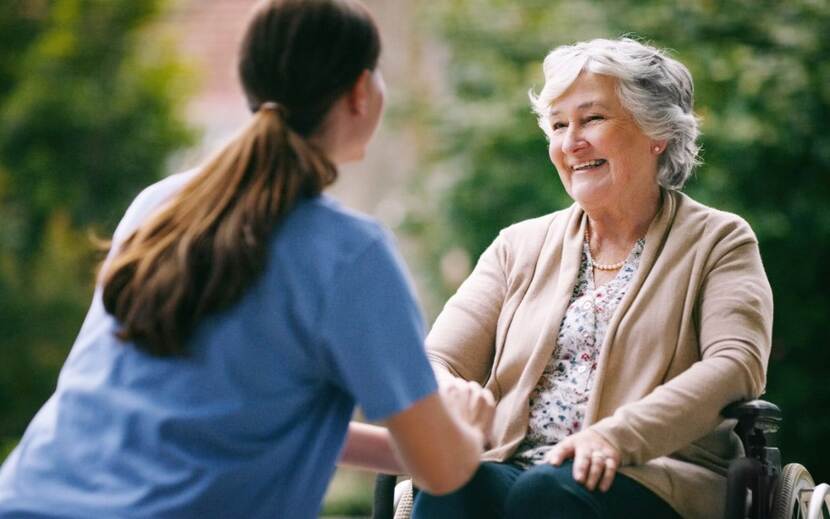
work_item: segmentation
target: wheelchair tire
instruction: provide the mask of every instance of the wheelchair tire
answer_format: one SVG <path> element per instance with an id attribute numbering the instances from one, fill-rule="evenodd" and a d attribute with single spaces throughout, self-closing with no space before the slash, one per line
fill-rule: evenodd
<path id="1" fill-rule="evenodd" d="M 784 466 L 775 488 L 773 496 L 771 519 L 802 519 L 804 515 L 800 500 L 801 490 L 810 490 L 815 487 L 814 480 L 803 465 L 796 463 L 791 463 Z"/>

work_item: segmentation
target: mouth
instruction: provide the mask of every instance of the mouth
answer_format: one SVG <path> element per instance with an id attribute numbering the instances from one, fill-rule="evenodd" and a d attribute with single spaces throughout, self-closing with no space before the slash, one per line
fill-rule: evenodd
<path id="1" fill-rule="evenodd" d="M 591 170 L 598 168 L 602 166 L 608 162 L 604 159 L 599 159 L 595 160 L 587 161 L 575 164 L 570 167 L 573 172 L 579 172 Z"/>

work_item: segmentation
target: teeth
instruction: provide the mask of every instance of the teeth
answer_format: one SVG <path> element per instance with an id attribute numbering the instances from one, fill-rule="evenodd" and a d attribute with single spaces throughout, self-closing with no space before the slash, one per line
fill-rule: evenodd
<path id="1" fill-rule="evenodd" d="M 571 167 L 574 170 L 578 170 L 585 169 L 598 166 L 604 163 L 606 161 L 603 159 L 596 160 L 589 161 L 577 164 Z"/>

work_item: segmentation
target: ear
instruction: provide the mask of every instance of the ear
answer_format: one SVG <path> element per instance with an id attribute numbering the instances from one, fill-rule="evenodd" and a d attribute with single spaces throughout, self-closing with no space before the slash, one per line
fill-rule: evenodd
<path id="1" fill-rule="evenodd" d="M 661 155 L 665 151 L 667 144 L 667 139 L 663 139 L 659 140 L 651 140 L 651 150 L 654 155 Z"/>
<path id="2" fill-rule="evenodd" d="M 347 103 L 350 112 L 354 115 L 365 115 L 368 110 L 370 88 L 370 84 L 372 73 L 368 70 L 364 70 L 357 79 L 353 85 L 348 91 L 346 95 Z"/>

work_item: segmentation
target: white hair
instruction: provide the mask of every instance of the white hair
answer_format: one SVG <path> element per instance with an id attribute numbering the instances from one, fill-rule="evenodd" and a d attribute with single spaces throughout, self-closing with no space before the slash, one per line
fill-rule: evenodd
<path id="1" fill-rule="evenodd" d="M 546 56 L 543 66 L 545 81 L 544 87 L 538 95 L 530 91 L 530 98 L 540 126 L 550 138 L 551 132 L 549 113 L 552 102 L 566 91 L 583 71 L 610 76 L 617 79 L 617 94 L 623 107 L 630 112 L 640 129 L 651 139 L 667 140 L 667 147 L 658 160 L 657 182 L 663 187 L 674 190 L 681 189 L 698 163 L 699 146 L 697 142 L 699 134 L 698 118 L 693 111 L 693 80 L 687 68 L 663 51 L 629 38 L 621 38 L 617 40 L 598 39 L 557 47 Z"/>

